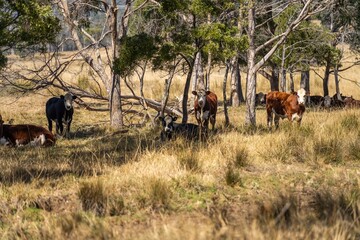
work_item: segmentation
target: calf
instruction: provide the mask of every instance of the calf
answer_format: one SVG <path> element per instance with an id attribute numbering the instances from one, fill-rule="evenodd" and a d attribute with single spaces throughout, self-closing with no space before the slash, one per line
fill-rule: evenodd
<path id="1" fill-rule="evenodd" d="M 191 123 L 181 124 L 175 123 L 178 117 L 167 115 L 164 117 L 160 117 L 158 118 L 162 121 L 163 129 L 161 133 L 161 140 L 165 141 L 166 140 L 170 140 L 175 138 L 179 136 L 181 136 L 189 140 L 198 139 L 199 135 L 199 126 Z"/>
<path id="2" fill-rule="evenodd" d="M 216 94 L 210 91 L 201 90 L 197 91 L 193 91 L 192 94 L 196 96 L 194 105 L 195 115 L 197 121 L 202 130 L 203 128 L 207 133 L 209 122 L 210 121 L 212 125 L 212 130 L 214 130 L 215 125 L 216 121 L 217 105 L 218 103 Z"/>
<path id="3" fill-rule="evenodd" d="M 73 111 L 74 113 L 73 106 L 73 102 L 77 97 L 73 95 L 70 93 L 66 93 L 65 95 L 61 95 L 60 98 L 56 97 L 50 98 L 46 103 L 46 114 L 48 122 L 48 127 L 50 132 L 52 132 L 52 121 L 56 121 L 56 133 L 62 135 L 63 135 L 63 122 L 64 120 L 66 126 L 65 135 L 67 137 L 69 137 L 70 130 L 70 126 L 72 121 Z"/>
<path id="4" fill-rule="evenodd" d="M 279 127 L 279 119 L 282 118 L 282 119 L 287 117 L 290 121 L 297 121 L 300 125 L 302 118 L 303 114 L 305 111 L 305 97 L 306 93 L 304 89 L 301 89 L 297 92 L 291 93 L 291 94 L 283 92 L 274 91 L 267 94 L 266 102 L 267 118 L 268 127 L 271 128 L 273 119 L 273 115 L 275 115 L 274 120 L 276 129 Z"/>
<path id="5" fill-rule="evenodd" d="M 0 145 L 16 146 L 20 146 L 29 144 L 32 146 L 52 146 L 55 144 L 56 140 L 52 133 L 44 128 L 40 126 L 30 125 L 26 124 L 18 125 L 13 125 L 5 124 L 4 125 L 0 114 Z"/>

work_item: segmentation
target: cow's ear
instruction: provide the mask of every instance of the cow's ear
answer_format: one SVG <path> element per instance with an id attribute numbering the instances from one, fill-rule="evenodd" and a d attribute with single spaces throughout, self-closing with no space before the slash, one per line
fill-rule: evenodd
<path id="1" fill-rule="evenodd" d="M 210 91 L 206 91 L 206 95 L 209 95 L 211 92 Z"/>
<path id="2" fill-rule="evenodd" d="M 178 117 L 177 116 L 173 116 L 172 119 L 174 121 L 176 121 Z"/>
<path id="3" fill-rule="evenodd" d="M 73 101 L 74 100 L 78 97 L 74 95 L 75 96 L 72 96 Z"/>
<path id="4" fill-rule="evenodd" d="M 64 99 L 64 95 L 60 95 L 60 98 L 63 99 Z"/>
<path id="5" fill-rule="evenodd" d="M 197 92 L 196 91 L 192 91 L 192 94 L 196 96 L 197 96 Z"/>

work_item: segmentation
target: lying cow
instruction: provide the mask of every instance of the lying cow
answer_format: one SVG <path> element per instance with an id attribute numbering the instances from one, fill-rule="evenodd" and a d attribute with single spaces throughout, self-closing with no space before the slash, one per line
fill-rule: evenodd
<path id="1" fill-rule="evenodd" d="M 67 137 L 69 137 L 70 130 L 70 126 L 72 121 L 72 117 L 74 112 L 73 107 L 73 102 L 77 97 L 73 95 L 70 93 L 66 93 L 65 95 L 61 95 L 60 98 L 56 97 L 50 98 L 46 103 L 46 114 L 48 122 L 48 128 L 51 133 L 52 131 L 52 121 L 56 121 L 56 133 L 62 135 L 63 135 L 63 120 L 65 123 L 65 128 L 66 126 L 65 135 Z"/>
<path id="2" fill-rule="evenodd" d="M 56 140 L 52 133 L 40 126 L 30 125 L 27 124 L 15 125 L 4 124 L 0 115 L 0 145 L 15 146 L 22 146 L 28 144 L 32 146 L 52 146 L 55 144 Z"/>
<path id="3" fill-rule="evenodd" d="M 167 115 L 164 117 L 159 117 L 162 123 L 163 129 L 161 133 L 161 140 L 165 141 L 166 140 L 170 140 L 180 136 L 185 138 L 189 140 L 198 139 L 199 135 L 199 126 L 191 123 L 181 124 L 175 123 L 178 117 L 174 116 Z"/>
<path id="4" fill-rule="evenodd" d="M 345 108 L 360 108 L 360 100 L 355 100 L 352 96 L 350 97 L 346 97 L 344 100 Z"/>
<path id="5" fill-rule="evenodd" d="M 205 130 L 206 133 L 208 129 L 209 121 L 210 121 L 212 125 L 212 130 L 214 130 L 216 121 L 217 105 L 218 103 L 216 94 L 210 91 L 200 90 L 198 91 L 193 91 L 192 94 L 196 96 L 194 106 L 195 113 L 195 117 L 200 127 Z"/>
<path id="6" fill-rule="evenodd" d="M 319 95 L 314 95 L 306 97 L 306 106 L 311 107 L 320 106 L 322 105 L 324 101 L 324 97 L 323 97 Z"/>
<path id="7" fill-rule="evenodd" d="M 274 117 L 275 127 L 278 128 L 279 126 L 279 118 L 288 118 L 291 122 L 294 121 L 298 122 L 300 125 L 302 118 L 303 114 L 305 111 L 305 97 L 306 93 L 304 89 L 301 89 L 297 92 L 291 93 L 291 94 L 283 92 L 274 91 L 267 94 L 266 102 L 267 118 L 268 127 L 271 128 L 273 119 Z"/>

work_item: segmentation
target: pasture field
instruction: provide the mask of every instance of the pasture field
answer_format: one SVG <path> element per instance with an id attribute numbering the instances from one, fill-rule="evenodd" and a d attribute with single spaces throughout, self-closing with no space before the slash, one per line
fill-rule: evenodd
<path id="1" fill-rule="evenodd" d="M 224 117 L 221 107 L 217 119 L 216 130 L 206 143 L 190 142 L 181 139 L 163 144 L 159 140 L 160 128 L 145 127 L 140 129 L 132 128 L 127 132 L 115 132 L 108 127 L 108 113 L 90 112 L 76 106 L 70 139 L 59 139 L 53 148 L 14 148 L 0 147 L 0 239 L 360 239 L 360 113 L 359 109 L 326 111 L 315 109 L 307 109 L 301 127 L 291 124 L 286 120 L 280 122 L 280 130 L 270 132 L 266 126 L 266 115 L 264 107 L 257 108 L 258 127 L 254 129 L 244 126 L 245 106 L 229 109 L 231 127 L 224 129 Z M 45 103 L 49 95 L 31 94 L 21 97 L 4 93 L 0 95 L 1 107 L 0 112 L 6 122 L 12 119 L 14 123 L 31 123 L 46 127 Z M 147 96 L 157 96 L 163 87 L 161 78 L 154 74 L 149 74 L 154 78 L 147 81 Z M 354 83 L 344 80 L 340 83 L 344 94 L 360 98 L 360 89 Z M 222 71 L 213 74 L 213 88 L 221 100 Z M 175 79 L 172 91 L 172 98 L 181 94 L 182 85 L 180 77 Z M 321 83 L 315 79 L 312 83 L 313 94 L 321 94 Z M 360 70 L 356 68 L 345 74 L 347 78 L 354 80 Z M 267 92 L 268 83 L 260 78 L 258 90 Z M 330 93 L 335 92 L 331 80 Z M 194 115 L 189 120 L 195 122 Z"/>

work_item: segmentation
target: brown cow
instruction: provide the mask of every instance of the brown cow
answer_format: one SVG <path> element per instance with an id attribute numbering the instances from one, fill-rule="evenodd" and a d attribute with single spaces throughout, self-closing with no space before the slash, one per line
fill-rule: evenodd
<path id="1" fill-rule="evenodd" d="M 279 119 L 287 117 L 290 121 L 294 121 L 294 120 L 300 124 L 302 119 L 303 113 L 305 112 L 305 108 L 304 103 L 305 105 L 306 96 L 305 98 L 306 93 L 304 89 L 301 89 L 297 92 L 291 93 L 291 94 L 283 92 L 274 91 L 267 94 L 266 102 L 267 118 L 268 127 L 271 128 L 273 119 L 273 114 L 275 115 L 274 120 L 276 129 L 279 127 Z"/>
<path id="2" fill-rule="evenodd" d="M 200 90 L 198 92 L 193 90 L 192 94 L 196 96 L 195 102 L 194 104 L 195 116 L 197 120 L 200 127 L 205 129 L 206 132 L 208 129 L 209 121 L 211 122 L 212 126 L 212 130 L 214 130 L 214 128 L 216 121 L 217 105 L 218 103 L 216 94 L 210 91 Z"/>
<path id="3" fill-rule="evenodd" d="M 350 97 L 346 97 L 344 100 L 345 108 L 359 108 L 360 106 L 360 100 L 355 100 L 352 96 Z"/>
<path id="4" fill-rule="evenodd" d="M 0 114 L 0 145 L 15 146 L 20 146 L 29 144 L 32 146 L 52 146 L 55 144 L 56 140 L 52 133 L 40 126 L 30 125 L 26 124 L 18 125 L 11 125 L 5 124 L 4 125 Z"/>

